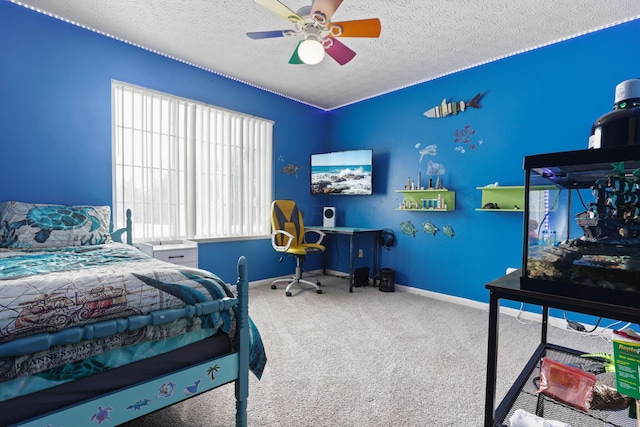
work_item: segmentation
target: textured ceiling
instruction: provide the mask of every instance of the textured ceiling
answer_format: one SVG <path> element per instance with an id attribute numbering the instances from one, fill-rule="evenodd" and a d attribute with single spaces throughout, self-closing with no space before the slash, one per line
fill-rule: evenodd
<path id="1" fill-rule="evenodd" d="M 333 16 L 333 22 L 377 17 L 381 19 L 382 31 L 379 39 L 359 38 L 341 38 L 342 42 L 355 51 L 358 55 L 343 67 L 327 56 L 319 65 L 289 65 L 288 61 L 299 39 L 290 37 L 259 40 L 248 39 L 245 32 L 290 29 L 293 25 L 251 0 L 24 0 L 16 3 L 33 8 L 215 72 L 286 96 L 317 107 L 328 110 L 503 57 L 640 17 L 640 0 L 394 0 L 345 0 Z M 311 0 L 280 0 L 294 11 L 311 4 Z"/>

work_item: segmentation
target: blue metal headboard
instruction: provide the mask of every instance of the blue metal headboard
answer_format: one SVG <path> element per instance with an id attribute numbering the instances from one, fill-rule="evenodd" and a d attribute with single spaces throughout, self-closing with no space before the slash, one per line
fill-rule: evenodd
<path id="1" fill-rule="evenodd" d="M 124 228 L 121 228 L 111 232 L 111 236 L 113 241 L 117 242 L 124 243 L 122 239 L 122 235 L 126 233 L 126 242 L 128 245 L 132 245 L 132 231 L 131 210 L 127 208 L 126 213 L 126 223 Z"/>

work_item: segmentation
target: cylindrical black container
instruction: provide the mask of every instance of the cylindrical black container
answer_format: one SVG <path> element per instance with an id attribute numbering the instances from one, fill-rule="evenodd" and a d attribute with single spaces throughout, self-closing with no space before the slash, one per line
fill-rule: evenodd
<path id="1" fill-rule="evenodd" d="M 379 290 L 383 292 L 395 292 L 395 270 L 388 268 L 382 268 L 380 271 L 380 279 Z"/>
<path id="2" fill-rule="evenodd" d="M 368 286 L 369 282 L 369 268 L 367 267 L 363 267 L 355 269 L 354 273 L 354 277 L 353 286 L 355 287 Z"/>
<path id="3" fill-rule="evenodd" d="M 621 109 L 612 111 L 602 116 L 592 125 L 591 134 L 589 141 L 589 148 L 603 148 L 612 146 L 627 145 L 632 145 L 640 142 L 640 108 L 634 108 L 630 109 Z"/>

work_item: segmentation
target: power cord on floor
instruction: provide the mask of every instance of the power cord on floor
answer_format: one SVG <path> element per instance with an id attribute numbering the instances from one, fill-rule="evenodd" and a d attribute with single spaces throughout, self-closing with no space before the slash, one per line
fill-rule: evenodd
<path id="1" fill-rule="evenodd" d="M 567 324 L 567 329 L 568 329 L 582 335 L 591 334 L 597 330 L 603 318 L 600 318 L 592 330 L 587 330 L 585 326 L 578 322 L 569 320 L 566 315 L 566 311 L 563 311 L 563 315 L 564 319 Z M 616 321 L 608 325 L 602 327 L 598 334 L 594 334 L 594 337 L 599 338 L 607 342 L 611 342 L 611 330 L 618 325 L 624 323 L 621 321 Z M 526 321 L 521 317 L 525 312 L 524 308 L 525 304 L 521 302 L 515 319 L 521 324 L 527 324 L 536 323 L 533 321 Z M 624 329 L 630 327 L 632 323 L 627 323 L 624 327 L 616 329 Z M 489 312 L 488 308 L 484 311 Z"/>
<path id="2" fill-rule="evenodd" d="M 524 313 L 524 309 L 525 303 L 521 302 L 520 305 L 520 306 L 516 319 L 520 324 L 524 324 L 526 325 L 531 324 L 534 322 L 532 321 L 525 321 L 521 319 L 521 315 Z"/>
<path id="3" fill-rule="evenodd" d="M 564 319 L 567 323 L 567 327 L 568 329 L 572 329 L 579 332 L 588 333 L 593 333 L 598 327 L 602 320 L 602 317 L 599 318 L 595 326 L 590 330 L 586 330 L 585 326 L 578 322 L 574 321 L 568 319 L 566 315 L 566 311 L 563 310 L 563 315 Z"/>

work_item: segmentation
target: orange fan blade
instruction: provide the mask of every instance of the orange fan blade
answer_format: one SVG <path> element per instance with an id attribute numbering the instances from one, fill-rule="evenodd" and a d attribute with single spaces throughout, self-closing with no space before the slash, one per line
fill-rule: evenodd
<path id="1" fill-rule="evenodd" d="M 365 37 L 378 38 L 381 32 L 381 24 L 379 18 L 371 18 L 373 19 L 353 20 L 352 21 L 336 22 L 330 23 L 329 28 L 331 31 L 331 35 L 335 37 Z M 337 30 L 341 29 L 341 31 Z"/>
<path id="2" fill-rule="evenodd" d="M 253 0 L 257 3 L 270 10 L 274 13 L 280 16 L 286 20 L 293 22 L 299 22 L 303 21 L 301 17 L 279 1 L 277 0 Z"/>
<path id="3" fill-rule="evenodd" d="M 337 9 L 341 4 L 343 0 L 314 0 L 312 6 L 311 11 L 311 15 L 317 12 L 324 14 L 326 18 L 326 22 L 330 22 L 331 18 Z"/>

